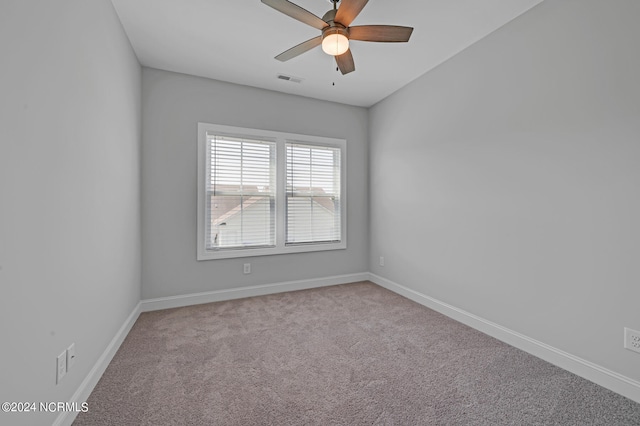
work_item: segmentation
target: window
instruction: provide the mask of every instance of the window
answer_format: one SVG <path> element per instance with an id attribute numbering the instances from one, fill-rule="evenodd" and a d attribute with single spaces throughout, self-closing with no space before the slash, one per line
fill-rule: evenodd
<path id="1" fill-rule="evenodd" d="M 216 259 L 338 249 L 346 249 L 346 211 L 345 186 L 346 140 L 198 123 L 198 260 Z"/>
<path id="2" fill-rule="evenodd" d="M 210 217 L 205 221 L 206 250 L 247 248 L 254 247 L 275 247 L 275 143 L 267 141 L 211 135 L 206 148 L 206 211 Z"/>
<path id="3" fill-rule="evenodd" d="M 340 192 L 340 148 L 307 145 L 294 143 L 286 143 L 287 162 L 286 175 L 287 194 L 286 207 L 287 211 L 286 244 L 298 244 L 328 242 L 339 242 L 341 237 Z"/>

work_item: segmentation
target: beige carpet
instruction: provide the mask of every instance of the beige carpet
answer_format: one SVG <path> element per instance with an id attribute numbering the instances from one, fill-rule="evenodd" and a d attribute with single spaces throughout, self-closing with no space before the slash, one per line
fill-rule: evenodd
<path id="1" fill-rule="evenodd" d="M 375 285 L 366 282 L 145 313 L 141 315 L 88 400 L 89 412 L 78 415 L 74 425 L 608 425 L 640 425 L 640 405 Z"/>

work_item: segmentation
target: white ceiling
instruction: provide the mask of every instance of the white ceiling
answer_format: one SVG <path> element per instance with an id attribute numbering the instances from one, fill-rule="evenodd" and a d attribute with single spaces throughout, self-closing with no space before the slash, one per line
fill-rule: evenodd
<path id="1" fill-rule="evenodd" d="M 273 59 L 276 55 L 304 41 L 320 34 L 318 30 L 284 15 L 256 0 L 112 0 L 121 21 L 140 62 L 144 66 L 353 105 L 369 107 L 536 5 L 543 0 L 371 0 L 351 25 L 381 24 L 411 26 L 415 29 L 409 43 L 373 43 L 354 41 L 350 44 L 357 70 L 345 76 L 336 71 L 335 60 L 317 48 L 284 63 Z M 292 0 L 297 4 L 320 17 L 332 7 L 329 0 Z M 278 73 L 301 78 L 301 84 L 277 79 Z"/>

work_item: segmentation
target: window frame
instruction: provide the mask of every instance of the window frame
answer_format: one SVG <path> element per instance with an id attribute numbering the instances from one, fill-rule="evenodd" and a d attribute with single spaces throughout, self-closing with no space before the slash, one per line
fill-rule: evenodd
<path id="1" fill-rule="evenodd" d="M 197 126 L 198 141 L 197 160 L 197 261 L 297 253 L 347 249 L 347 140 L 341 139 L 231 126 L 199 122 Z M 267 141 L 276 141 L 276 186 L 275 247 L 212 249 L 206 249 L 206 223 L 207 217 L 206 210 L 207 206 L 206 199 L 207 189 L 206 182 L 208 133 L 223 136 L 256 139 L 263 139 Z M 339 242 L 324 242 L 287 245 L 285 241 L 286 223 L 286 202 L 287 198 L 286 177 L 287 170 L 286 157 L 286 143 L 295 143 L 336 148 L 340 149 L 340 233 L 341 237 Z"/>

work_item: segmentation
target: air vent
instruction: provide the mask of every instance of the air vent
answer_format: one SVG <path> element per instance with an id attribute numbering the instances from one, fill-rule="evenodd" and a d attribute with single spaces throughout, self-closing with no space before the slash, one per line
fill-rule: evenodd
<path id="1" fill-rule="evenodd" d="M 282 74 L 278 74 L 277 77 L 277 78 L 282 80 L 291 82 L 296 83 L 300 83 L 304 80 L 298 77 L 290 76 Z"/>

